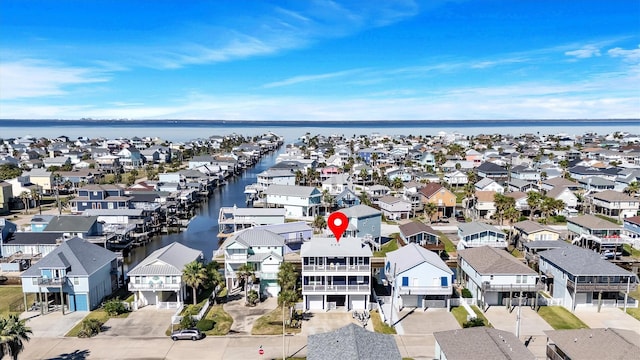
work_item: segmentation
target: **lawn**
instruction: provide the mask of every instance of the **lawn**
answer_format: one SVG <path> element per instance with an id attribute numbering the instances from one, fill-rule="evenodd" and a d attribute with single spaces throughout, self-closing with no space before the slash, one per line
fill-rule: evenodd
<path id="1" fill-rule="evenodd" d="M 254 323 L 251 333 L 253 335 L 283 335 L 283 313 L 282 308 L 279 307 L 257 319 Z M 287 327 L 285 330 L 286 333 L 300 333 L 302 329 L 298 328 L 291 328 Z M 289 316 L 286 313 L 285 316 Z"/>
<path id="2" fill-rule="evenodd" d="M 456 306 L 458 307 L 453 307 L 451 311 L 461 327 L 467 322 L 467 318 L 468 312 L 461 306 Z M 480 309 L 472 305 L 471 307 L 475 312 L 477 317 L 483 320 L 486 327 L 493 327 L 488 320 L 484 315 Z"/>
<path id="3" fill-rule="evenodd" d="M 444 233 L 440 232 L 439 231 L 440 240 L 444 243 L 445 247 L 445 251 L 449 254 L 451 253 L 455 253 L 457 250 L 456 246 Z"/>
<path id="4" fill-rule="evenodd" d="M 578 318 L 570 312 L 564 308 L 560 306 L 543 306 L 539 309 L 538 313 L 546 322 L 556 330 L 590 328 Z"/>
<path id="5" fill-rule="evenodd" d="M 640 321 L 640 308 L 630 308 L 628 307 L 626 312 L 635 318 Z M 637 300 L 640 300 L 640 286 L 633 291 L 629 293 L 629 296 Z M 621 310 L 625 310 L 622 307 Z"/>
<path id="6" fill-rule="evenodd" d="M 92 311 L 83 318 L 83 320 L 93 319 L 97 319 L 103 324 L 111 317 L 102 309 L 97 309 Z M 77 337 L 82 327 L 82 320 L 68 332 L 64 337 Z M 128 312 L 117 316 L 114 316 L 114 318 L 126 318 L 129 314 Z"/>
<path id="7" fill-rule="evenodd" d="M 388 241 L 388 242 L 381 246 L 381 250 L 379 251 L 375 251 L 373 255 L 375 257 L 385 257 L 386 253 L 397 250 L 398 248 L 398 243 L 394 236 L 392 239 Z"/>
<path id="8" fill-rule="evenodd" d="M 630 245 L 628 244 L 624 244 L 623 246 L 624 252 L 630 256 L 630 257 L 638 259 L 639 257 L 640 259 L 640 250 L 638 250 L 634 248 Z M 638 297 L 634 297 L 634 298 L 639 299 Z"/>
<path id="9" fill-rule="evenodd" d="M 388 334 L 396 334 L 395 328 L 392 327 L 383 322 L 377 310 L 373 310 L 372 312 L 371 310 L 371 315 L 370 319 L 374 328 L 374 331 L 379 333 Z"/>
<path id="10" fill-rule="evenodd" d="M 22 287 L 18 285 L 2 285 L 0 288 L 0 316 L 5 315 L 11 313 L 19 313 L 24 311 L 24 300 L 22 291 Z M 27 294 L 27 306 L 29 306 L 33 303 L 35 298 L 34 294 Z"/>
<path id="11" fill-rule="evenodd" d="M 215 325 L 213 329 L 205 332 L 206 335 L 210 335 L 221 336 L 226 335 L 229 333 L 231 326 L 233 322 L 233 318 L 224 310 L 222 305 L 213 305 L 209 310 L 204 318 L 209 319 L 214 321 Z"/>

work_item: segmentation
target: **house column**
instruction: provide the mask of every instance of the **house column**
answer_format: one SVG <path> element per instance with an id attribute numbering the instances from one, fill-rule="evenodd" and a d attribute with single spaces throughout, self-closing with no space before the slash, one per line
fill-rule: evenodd
<path id="1" fill-rule="evenodd" d="M 65 315 L 64 308 L 64 297 L 63 288 L 64 287 L 60 286 L 60 293 L 61 307 L 62 315 Z"/>
<path id="2" fill-rule="evenodd" d="M 135 291 L 134 293 L 134 297 L 133 310 L 137 310 L 138 308 L 138 291 Z"/>

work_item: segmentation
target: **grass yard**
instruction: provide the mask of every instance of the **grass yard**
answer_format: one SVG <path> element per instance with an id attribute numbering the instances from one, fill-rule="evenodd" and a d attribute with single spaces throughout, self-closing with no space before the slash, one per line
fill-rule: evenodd
<path id="1" fill-rule="evenodd" d="M 206 335 L 223 336 L 228 334 L 230 330 L 231 326 L 233 322 L 233 318 L 224 310 L 222 305 L 213 305 L 209 310 L 205 318 L 209 319 L 214 321 L 215 325 L 213 329 L 205 332 Z"/>
<path id="2" fill-rule="evenodd" d="M 444 243 L 445 247 L 445 251 L 450 254 L 451 253 L 455 253 L 457 250 L 456 246 L 446 235 L 441 232 L 439 232 L 440 240 Z"/>
<path id="3" fill-rule="evenodd" d="M 628 244 L 624 244 L 623 246 L 624 252 L 630 256 L 630 257 L 638 259 L 640 258 L 640 250 L 638 250 L 634 248 L 630 245 Z M 635 296 L 633 297 L 640 300 L 640 298 Z M 640 297 L 640 294 L 638 294 L 639 295 Z"/>
<path id="4" fill-rule="evenodd" d="M 468 314 L 466 310 L 461 306 L 456 306 L 458 307 L 453 307 L 451 311 L 461 327 L 464 327 L 464 323 L 466 323 Z M 489 327 L 493 327 L 485 316 L 479 308 L 471 304 L 471 308 L 472 308 L 476 314 L 477 318 L 482 319 L 484 326 Z"/>
<path id="5" fill-rule="evenodd" d="M 0 316 L 6 315 L 10 313 L 19 313 L 24 311 L 24 300 L 22 291 L 22 287 L 18 285 L 4 285 L 0 287 Z M 33 303 L 35 298 L 34 294 L 27 294 L 27 306 L 29 306 Z"/>
<path id="6" fill-rule="evenodd" d="M 97 319 L 103 324 L 111 317 L 102 309 L 98 309 L 91 312 L 85 316 L 83 320 L 93 319 Z M 82 320 L 68 332 L 64 337 L 77 337 L 82 327 Z M 126 318 L 130 313 L 125 313 L 114 317 L 118 318 Z"/>
<path id="7" fill-rule="evenodd" d="M 268 313 L 257 319 L 254 323 L 251 333 L 253 335 L 283 335 L 283 313 L 282 308 L 278 307 L 278 308 Z M 302 329 L 298 328 L 290 328 L 288 327 L 284 330 L 288 333 L 300 333 Z"/>
<path id="8" fill-rule="evenodd" d="M 640 308 L 627 308 L 626 312 L 631 316 L 640 321 Z M 625 309 L 621 308 L 619 309 L 623 310 Z"/>
<path id="9" fill-rule="evenodd" d="M 370 319 L 372 322 L 374 329 L 375 332 L 386 334 L 396 334 L 396 330 L 392 327 L 383 322 L 377 310 L 373 310 L 372 312 L 371 310 L 371 315 Z"/>
<path id="10" fill-rule="evenodd" d="M 394 236 L 388 242 L 381 246 L 381 250 L 379 251 L 375 251 L 373 254 L 374 257 L 385 257 L 386 253 L 397 250 L 398 248 L 398 243 Z"/>
<path id="11" fill-rule="evenodd" d="M 556 330 L 590 328 L 577 317 L 570 312 L 564 308 L 560 306 L 543 306 L 539 309 L 538 313 L 546 322 Z"/>

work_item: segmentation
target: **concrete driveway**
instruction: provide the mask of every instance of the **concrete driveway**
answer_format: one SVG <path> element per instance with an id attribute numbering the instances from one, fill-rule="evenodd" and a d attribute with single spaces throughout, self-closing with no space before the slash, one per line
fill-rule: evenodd
<path id="1" fill-rule="evenodd" d="M 640 322 L 620 309 L 616 308 L 601 308 L 600 312 L 597 312 L 597 307 L 577 307 L 574 314 L 578 317 L 591 328 L 614 328 L 630 330 L 640 333 Z"/>
<path id="2" fill-rule="evenodd" d="M 230 330 L 230 334 L 250 335 L 254 321 L 263 315 L 269 313 L 277 307 L 277 298 L 268 298 L 254 307 L 250 307 L 244 306 L 244 295 L 241 293 L 236 295 L 233 299 L 223 304 L 223 308 L 233 319 L 233 323 Z"/>
<path id="3" fill-rule="evenodd" d="M 403 335 L 429 335 L 435 332 L 459 329 L 461 328 L 454 316 L 446 309 L 430 308 L 426 310 L 409 308 L 405 308 L 398 313 L 400 319 L 399 323 L 402 327 L 403 331 Z"/>
<path id="4" fill-rule="evenodd" d="M 20 318 L 27 319 L 26 326 L 30 327 L 33 333 L 33 338 L 46 337 L 62 337 L 78 323 L 84 319 L 84 317 L 90 312 L 82 312 L 80 311 L 68 313 L 63 316 L 61 312 L 58 311 L 40 316 L 38 312 L 25 312 L 20 315 Z"/>
<path id="5" fill-rule="evenodd" d="M 157 309 L 153 306 L 148 306 L 132 312 L 125 318 L 110 318 L 103 326 L 103 331 L 97 336 L 102 337 L 114 337 L 118 336 L 129 337 L 166 337 L 166 331 L 171 325 L 171 317 L 175 312 L 175 310 L 161 310 Z"/>

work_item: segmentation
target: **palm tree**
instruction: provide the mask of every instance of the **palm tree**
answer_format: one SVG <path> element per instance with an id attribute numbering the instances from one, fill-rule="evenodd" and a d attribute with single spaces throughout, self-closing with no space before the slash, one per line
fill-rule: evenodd
<path id="1" fill-rule="evenodd" d="M 511 241 L 511 237 L 513 232 L 513 223 L 520 217 L 521 213 L 514 207 L 508 207 L 504 212 L 504 218 L 509 221 L 510 226 L 509 235 L 508 233 L 509 241 L 510 242 Z"/>
<path id="2" fill-rule="evenodd" d="M 429 219 L 429 223 L 431 223 L 433 215 L 438 211 L 438 208 L 436 204 L 431 202 L 427 202 L 424 207 L 424 211 L 425 217 L 427 217 Z"/>
<path id="3" fill-rule="evenodd" d="M 505 217 L 505 211 L 510 207 L 515 207 L 515 199 L 507 196 L 497 192 L 494 196 L 494 201 L 496 210 L 496 214 L 500 220 L 500 225 L 502 225 Z"/>
<path id="4" fill-rule="evenodd" d="M 325 228 L 326 228 L 327 224 L 326 219 L 321 215 L 317 215 L 314 219 L 313 223 L 313 227 L 314 227 L 321 231 L 322 230 Z"/>
<path id="5" fill-rule="evenodd" d="M 328 211 L 333 208 L 333 204 L 334 198 L 327 189 L 324 189 L 322 193 L 322 202 L 324 203 L 325 207 L 325 213 L 326 213 L 330 212 Z"/>
<path id="6" fill-rule="evenodd" d="M 280 291 L 278 295 L 278 303 L 279 305 L 290 309 L 290 318 L 291 316 L 291 309 L 298 300 L 299 296 L 297 289 L 297 284 L 298 276 L 292 263 L 288 262 L 282 262 L 278 274 L 278 283 L 280 287 Z"/>
<path id="7" fill-rule="evenodd" d="M 215 261 L 211 261 L 206 267 L 208 280 L 207 281 L 209 286 L 213 287 L 213 293 L 212 295 L 214 299 L 216 298 L 218 293 L 225 287 L 225 281 L 224 276 L 220 273 L 219 268 L 219 264 Z"/>
<path id="8" fill-rule="evenodd" d="M 15 360 L 17 360 L 19 353 L 24 349 L 24 341 L 29 341 L 30 339 L 29 335 L 32 334 L 31 329 L 25 326 L 25 320 L 21 320 L 17 314 L 10 314 L 6 317 L 0 318 L 0 359 L 6 355 L 10 356 Z"/>
<path id="9" fill-rule="evenodd" d="M 365 187 L 368 176 L 368 173 L 366 169 L 364 168 L 362 168 L 359 173 L 359 176 L 362 181 L 362 184 L 363 188 Z"/>
<path id="10" fill-rule="evenodd" d="M 630 196 L 635 197 L 639 192 L 640 194 L 640 184 L 638 181 L 634 181 L 630 183 L 629 184 L 624 190 L 624 193 L 628 194 Z"/>
<path id="11" fill-rule="evenodd" d="M 475 195 L 475 187 L 473 183 L 470 182 L 466 184 L 465 185 L 463 189 L 465 202 L 465 216 L 468 216 L 469 211 L 470 207 Z"/>
<path id="12" fill-rule="evenodd" d="M 249 279 L 252 279 L 255 274 L 255 272 L 252 266 L 248 264 L 242 264 L 236 271 L 236 275 L 238 279 L 241 283 L 244 289 L 245 297 L 245 305 L 247 302 L 247 286 L 249 282 Z"/>
<path id="13" fill-rule="evenodd" d="M 395 177 L 392 184 L 394 189 L 398 190 L 402 188 L 404 185 L 404 184 L 401 177 Z"/>
<path id="14" fill-rule="evenodd" d="M 533 219 L 534 212 L 539 208 L 542 200 L 542 198 L 541 194 L 535 191 L 529 191 L 527 194 L 527 203 L 529 207 L 530 211 L 530 220 Z"/>
<path id="15" fill-rule="evenodd" d="M 197 302 L 197 293 L 196 295 L 197 288 L 204 284 L 208 278 L 207 269 L 203 265 L 203 264 L 197 261 L 193 261 L 185 265 L 182 276 L 183 280 L 186 284 L 192 288 L 193 292 L 193 304 L 195 305 Z"/>
<path id="16" fill-rule="evenodd" d="M 29 209 L 30 195 L 30 193 L 26 191 L 23 191 L 20 195 L 21 200 L 22 200 L 25 207 L 25 214 L 27 214 Z"/>
<path id="17" fill-rule="evenodd" d="M 40 187 L 36 188 L 32 188 L 30 192 L 31 199 L 32 197 L 36 203 L 35 205 L 39 207 L 39 211 L 40 215 L 42 213 L 41 204 Z"/>

